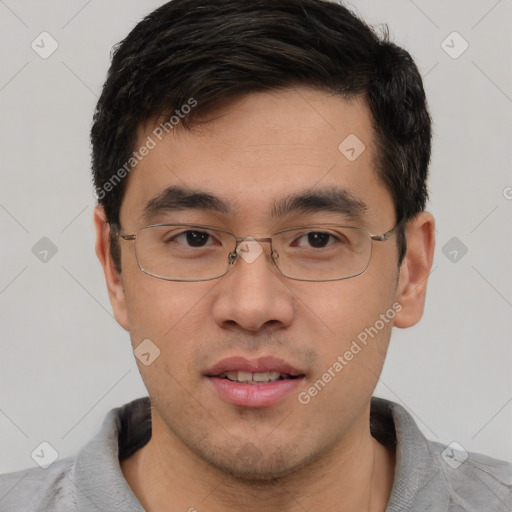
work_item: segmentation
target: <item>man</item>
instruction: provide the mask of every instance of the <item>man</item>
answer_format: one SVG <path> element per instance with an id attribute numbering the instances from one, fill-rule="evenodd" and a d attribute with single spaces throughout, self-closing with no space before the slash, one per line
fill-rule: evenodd
<path id="1" fill-rule="evenodd" d="M 45 468 L 0 477 L 0 510 L 111 511 L 253 511 L 503 511 L 512 510 L 512 465 L 480 455 L 462 454 L 425 439 L 407 412 L 396 404 L 371 397 L 383 365 L 393 326 L 407 328 L 421 319 L 434 249 L 434 218 L 425 211 L 430 153 L 431 125 L 420 75 L 408 53 L 382 38 L 341 5 L 321 0 L 213 0 L 173 0 L 144 19 L 117 48 L 95 115 L 92 133 L 94 178 L 99 204 L 95 212 L 96 246 L 117 321 L 128 331 L 149 396 L 110 412 L 99 434 L 77 455 Z"/>

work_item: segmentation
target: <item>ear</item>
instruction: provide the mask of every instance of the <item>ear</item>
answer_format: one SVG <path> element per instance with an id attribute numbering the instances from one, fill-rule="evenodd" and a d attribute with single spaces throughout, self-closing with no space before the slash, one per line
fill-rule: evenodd
<path id="1" fill-rule="evenodd" d="M 397 291 L 397 300 L 403 308 L 396 314 L 394 325 L 401 328 L 413 326 L 421 319 L 424 309 L 428 279 L 433 260 L 435 244 L 435 221 L 433 215 L 427 212 L 421 212 L 407 223 L 406 231 L 407 251 L 400 269 Z"/>
<path id="2" fill-rule="evenodd" d="M 116 269 L 112 258 L 110 238 L 110 224 L 107 222 L 106 215 L 102 206 L 96 206 L 94 213 L 94 221 L 96 233 L 96 254 L 103 268 L 109 296 L 115 317 L 118 322 L 124 329 L 129 330 L 128 318 L 126 304 L 126 299 L 121 275 Z"/>

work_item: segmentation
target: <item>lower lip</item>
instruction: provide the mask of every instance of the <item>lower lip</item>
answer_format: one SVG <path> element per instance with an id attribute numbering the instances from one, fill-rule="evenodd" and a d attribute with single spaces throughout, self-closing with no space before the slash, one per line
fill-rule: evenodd
<path id="1" fill-rule="evenodd" d="M 210 381 L 219 395 L 225 401 L 239 407 L 259 408 L 270 407 L 276 404 L 293 391 L 297 389 L 303 381 L 303 377 L 292 379 L 279 380 L 274 382 L 262 384 L 245 384 L 231 381 L 228 379 L 216 377 L 209 377 Z"/>

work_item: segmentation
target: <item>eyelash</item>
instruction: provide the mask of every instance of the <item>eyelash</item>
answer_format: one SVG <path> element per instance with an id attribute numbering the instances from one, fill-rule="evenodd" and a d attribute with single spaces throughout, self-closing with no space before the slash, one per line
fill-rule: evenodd
<path id="1" fill-rule="evenodd" d="M 339 237 L 332 233 L 325 231 L 305 231 L 295 238 L 292 242 L 292 244 L 302 248 L 303 246 L 296 243 L 299 241 L 314 234 L 317 235 L 327 235 L 329 238 L 327 245 L 323 247 L 328 247 L 332 245 L 337 242 L 344 242 Z M 186 237 L 190 234 L 206 235 L 209 237 L 207 241 L 215 240 L 215 236 L 205 231 L 187 230 L 179 233 L 164 241 L 167 243 L 176 241 L 176 243 L 181 243 L 176 240 L 180 237 Z M 190 246 L 187 239 L 187 243 L 182 244 L 190 247 Z M 205 247 L 212 244 L 207 244 L 200 247 Z"/>

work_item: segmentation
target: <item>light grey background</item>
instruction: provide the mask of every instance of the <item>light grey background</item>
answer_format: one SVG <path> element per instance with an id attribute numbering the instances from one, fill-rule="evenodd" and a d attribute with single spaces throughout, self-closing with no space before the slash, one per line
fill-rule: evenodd
<path id="1" fill-rule="evenodd" d="M 0 197 L 1 266 L 0 273 L 0 473 L 35 465 L 29 454 L 44 440 L 52 444 L 62 457 L 75 453 L 98 429 L 107 411 L 145 393 L 126 334 L 113 320 L 100 266 L 95 257 L 92 215 L 95 203 L 89 172 L 89 132 L 93 109 L 108 67 L 111 46 L 123 38 L 142 16 L 163 2 L 150 0 L 0 0 L 0 113 L 1 166 Z M 465 448 L 512 461 L 512 243 L 512 170 L 512 87 L 511 52 L 512 0 L 479 0 L 363 0 L 351 4 L 372 23 L 388 22 L 394 39 L 412 52 L 423 74 L 435 124 L 435 140 L 430 183 L 432 212 L 437 216 L 437 248 L 424 319 L 416 328 L 394 332 L 390 353 L 376 394 L 400 402 L 413 414 L 428 437 L 448 443 L 456 440 Z M 43 30 L 49 32 L 60 46 L 48 59 L 42 59 L 30 46 Z M 31 249 L 43 237 L 48 237 L 59 251 L 44 264 Z M 455 55 L 464 45 L 455 30 L 469 43 L 468 49 L 455 60 L 443 48 Z M 453 236 L 459 245 L 442 249 Z M 469 250 L 461 258 L 460 242 Z"/>

